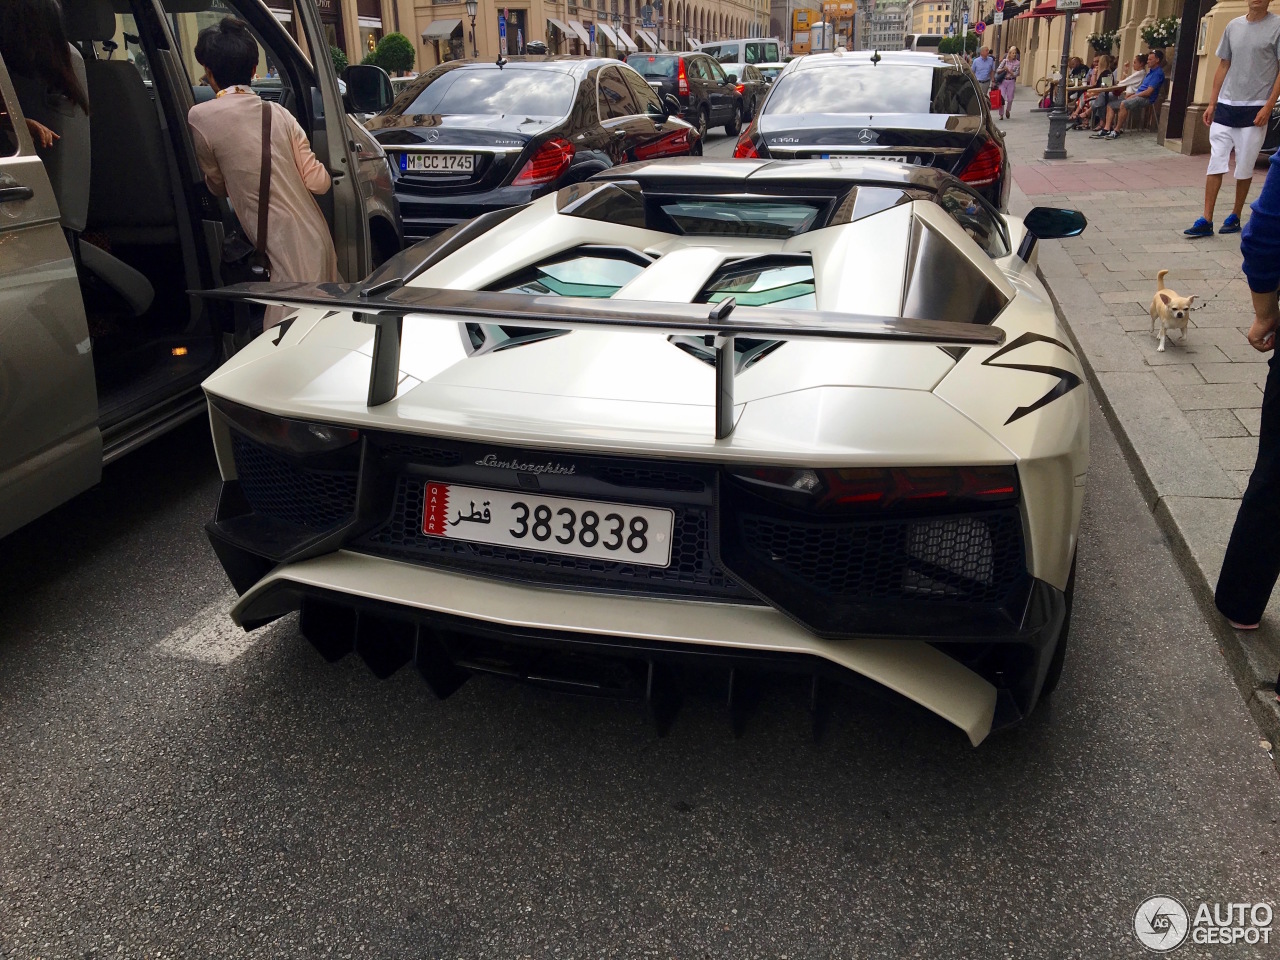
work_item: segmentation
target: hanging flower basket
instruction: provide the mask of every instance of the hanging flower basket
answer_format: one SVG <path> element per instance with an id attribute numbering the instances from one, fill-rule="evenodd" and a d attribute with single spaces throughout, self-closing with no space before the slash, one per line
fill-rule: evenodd
<path id="1" fill-rule="evenodd" d="M 1174 17 L 1156 19 L 1151 25 L 1143 28 L 1141 32 L 1143 40 L 1150 49 L 1163 49 L 1176 44 L 1179 26 L 1179 20 Z"/>
<path id="2" fill-rule="evenodd" d="M 1113 30 L 1091 34 L 1088 38 L 1088 42 L 1091 48 L 1098 54 L 1110 54 L 1117 42 L 1118 32 Z"/>

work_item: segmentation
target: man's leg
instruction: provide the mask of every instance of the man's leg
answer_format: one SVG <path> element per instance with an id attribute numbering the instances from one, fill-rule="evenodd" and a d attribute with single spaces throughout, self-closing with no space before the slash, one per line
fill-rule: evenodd
<path id="1" fill-rule="evenodd" d="M 1233 212 L 1235 216 L 1239 217 L 1243 210 L 1252 181 L 1251 177 L 1248 179 L 1236 179 L 1235 198 L 1233 208 Z"/>
<path id="2" fill-rule="evenodd" d="M 1206 176 L 1204 206 L 1204 218 L 1212 223 L 1217 198 L 1223 181 L 1223 173 L 1211 173 Z"/>

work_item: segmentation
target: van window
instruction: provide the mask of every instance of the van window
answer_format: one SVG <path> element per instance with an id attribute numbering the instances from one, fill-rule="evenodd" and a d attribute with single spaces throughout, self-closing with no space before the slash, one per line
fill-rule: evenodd
<path id="1" fill-rule="evenodd" d="M 746 51 L 745 62 L 750 64 L 768 62 L 773 62 L 770 55 L 769 47 L 773 46 L 773 54 L 776 58 L 776 45 L 769 45 L 762 42 L 750 42 L 746 44 Z"/>
<path id="2" fill-rule="evenodd" d="M 739 56 L 740 48 L 739 44 L 733 43 L 719 45 L 718 51 L 713 55 L 718 62 L 723 63 L 735 63 L 739 62 Z"/>

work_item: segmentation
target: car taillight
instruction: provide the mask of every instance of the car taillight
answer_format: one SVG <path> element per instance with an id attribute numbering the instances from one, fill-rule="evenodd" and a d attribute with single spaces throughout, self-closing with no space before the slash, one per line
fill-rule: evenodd
<path id="1" fill-rule="evenodd" d="M 735 476 L 760 492 L 805 508 L 826 511 L 834 510 L 883 509 L 918 506 L 930 507 L 1015 501 L 1018 492 L 1016 468 L 1012 466 L 974 466 L 970 467 L 943 467 L 812 469 L 780 467 L 760 467 L 734 472 Z"/>
<path id="2" fill-rule="evenodd" d="M 574 146 L 566 140 L 557 138 L 543 143 L 526 163 L 513 181 L 513 185 L 527 186 L 549 183 L 559 178 L 569 167 L 574 155 Z"/>
<path id="3" fill-rule="evenodd" d="M 754 123 L 743 131 L 735 147 L 733 157 L 741 159 L 754 159 L 760 157 L 752 135 L 754 128 Z"/>
<path id="4" fill-rule="evenodd" d="M 689 86 L 684 57 L 678 60 L 678 74 L 677 83 L 678 93 L 682 96 L 687 96 L 689 93 Z"/>
<path id="5" fill-rule="evenodd" d="M 740 95 L 744 95 L 744 84 L 740 83 L 735 86 L 736 92 Z"/>
<path id="6" fill-rule="evenodd" d="M 981 186 L 988 185 L 996 181 L 1001 172 L 1002 158 L 999 146 L 993 141 L 988 140 L 979 150 L 977 154 L 958 174 L 961 180 L 974 186 Z"/>

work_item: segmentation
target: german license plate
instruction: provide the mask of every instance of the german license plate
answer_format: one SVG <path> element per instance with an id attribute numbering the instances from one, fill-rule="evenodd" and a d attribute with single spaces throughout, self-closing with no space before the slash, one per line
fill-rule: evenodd
<path id="1" fill-rule="evenodd" d="M 407 172 L 456 173 L 471 173 L 474 169 L 474 155 L 461 153 L 401 153 L 401 170 Z"/>
<path id="2" fill-rule="evenodd" d="M 552 553 L 660 567 L 669 566 L 674 515 L 671 509 L 533 495 L 523 492 L 484 489 L 437 482 L 425 483 L 422 533 L 426 535 Z"/>
<path id="3" fill-rule="evenodd" d="M 862 154 L 822 154 L 821 159 L 869 159 L 899 162 L 910 162 L 908 156 L 904 155 Z"/>

